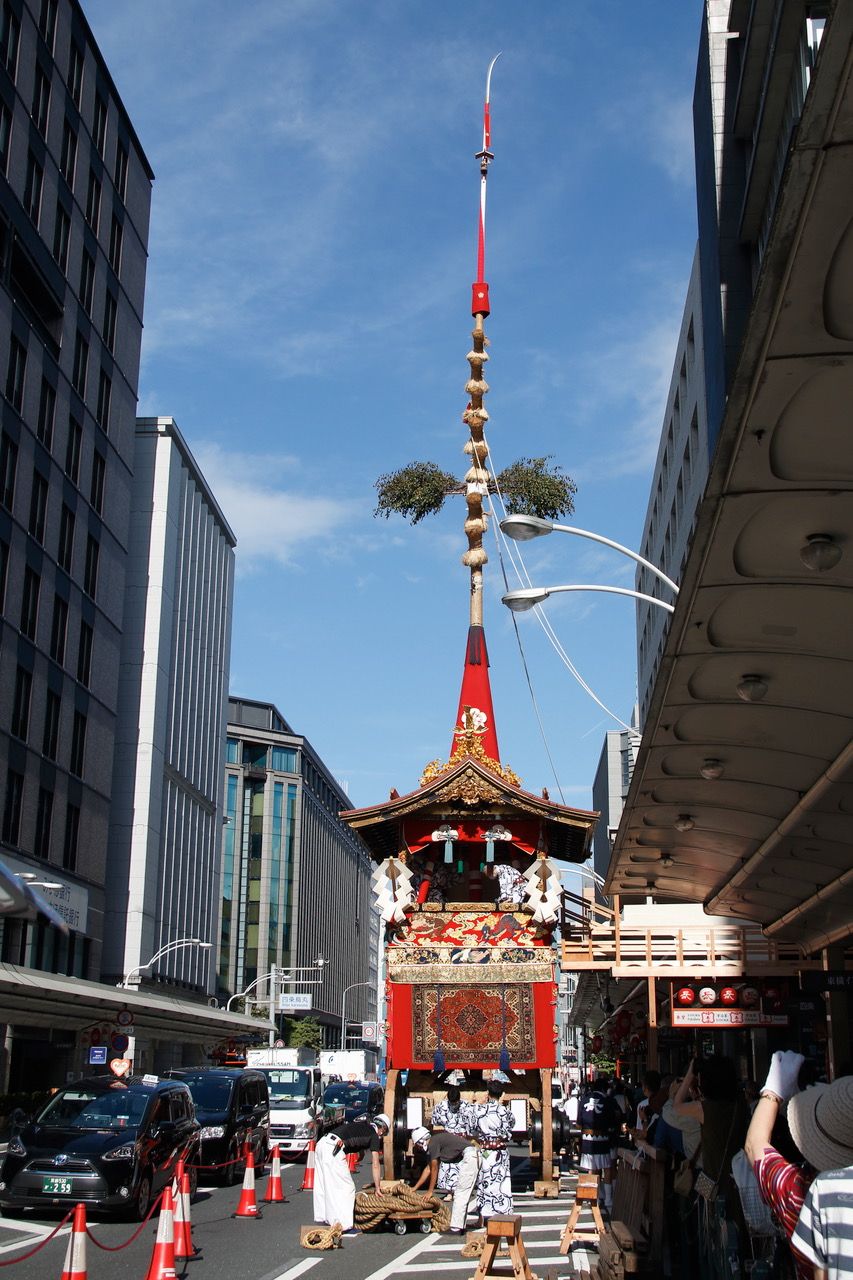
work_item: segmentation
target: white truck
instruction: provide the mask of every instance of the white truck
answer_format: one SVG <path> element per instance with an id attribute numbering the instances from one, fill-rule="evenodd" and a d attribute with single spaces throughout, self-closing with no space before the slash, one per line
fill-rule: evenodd
<path id="1" fill-rule="evenodd" d="M 353 1081 L 372 1082 L 377 1081 L 376 1066 L 376 1050 L 322 1050 L 320 1054 L 320 1069 L 324 1084 L 328 1084 L 334 1078 L 343 1082 Z"/>
<path id="2" fill-rule="evenodd" d="M 270 1113 L 269 1141 L 271 1147 L 278 1145 L 283 1158 L 298 1159 L 307 1154 L 309 1142 L 320 1137 L 325 1127 L 321 1096 L 321 1077 L 316 1055 L 312 1050 L 290 1048 L 248 1049 L 246 1066 L 261 1070 L 268 1080 Z"/>

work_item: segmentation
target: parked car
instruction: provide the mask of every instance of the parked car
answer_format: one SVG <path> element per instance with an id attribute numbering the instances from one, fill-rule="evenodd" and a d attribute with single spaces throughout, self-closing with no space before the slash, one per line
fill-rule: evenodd
<path id="1" fill-rule="evenodd" d="M 332 1124 L 370 1118 L 383 1112 L 384 1100 L 384 1091 L 380 1085 L 354 1082 L 328 1084 L 323 1096 L 323 1105 L 324 1115 Z"/>
<path id="2" fill-rule="evenodd" d="M 226 1183 L 233 1183 L 243 1176 L 244 1168 L 243 1154 L 246 1142 L 250 1144 L 256 1169 L 262 1168 L 269 1158 L 270 1105 L 267 1079 L 261 1070 L 228 1068 L 187 1068 L 171 1070 L 168 1075 L 183 1082 L 191 1093 L 200 1130 L 201 1165 L 226 1165 L 214 1174 Z"/>
<path id="3" fill-rule="evenodd" d="M 172 1180 L 179 1158 L 198 1163 L 199 1130 L 189 1089 L 177 1080 L 133 1077 L 121 1082 L 111 1075 L 84 1079 L 59 1090 L 18 1133 L 11 1136 L 0 1174 L 0 1206 L 5 1216 L 17 1216 L 25 1208 L 68 1207 L 82 1201 L 91 1209 L 130 1214 L 142 1219 L 165 1184 Z M 189 1168 L 191 1191 L 195 1193 L 198 1171 Z"/>

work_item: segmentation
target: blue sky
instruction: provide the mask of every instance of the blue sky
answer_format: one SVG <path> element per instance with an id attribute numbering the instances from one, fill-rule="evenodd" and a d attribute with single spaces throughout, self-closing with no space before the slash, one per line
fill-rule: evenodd
<path id="1" fill-rule="evenodd" d="M 487 60 L 501 50 L 492 85 L 493 164 L 489 181 L 487 276 L 491 289 L 488 441 L 498 471 L 519 456 L 551 454 L 578 483 L 575 523 L 638 548 L 696 234 L 690 110 L 701 6 L 698 0 L 600 0 L 595 6 L 503 0 L 471 9 L 441 0 L 241 0 L 84 0 L 84 9 L 155 172 L 139 412 L 175 417 L 238 536 L 231 684 L 234 694 L 273 701 L 362 806 L 415 787 L 425 762 L 448 754 L 464 653 L 468 600 L 462 499 L 419 526 L 373 519 L 375 478 L 414 459 L 430 459 L 461 475 L 475 243 L 482 99 Z M 530 614 L 519 628 L 565 803 L 591 808 L 591 785 L 605 729 L 618 727 L 573 681 Z M 485 617 L 501 755 L 531 791 L 559 792 L 527 691 L 510 616 L 502 605 L 498 547 L 489 535 Z M 545 606 L 563 645 L 604 704 L 627 720 L 636 693 L 634 610 L 625 598 L 572 594 Z M 553 537 L 529 546 L 524 557 L 533 582 L 634 582 L 631 562 L 577 538 Z"/>

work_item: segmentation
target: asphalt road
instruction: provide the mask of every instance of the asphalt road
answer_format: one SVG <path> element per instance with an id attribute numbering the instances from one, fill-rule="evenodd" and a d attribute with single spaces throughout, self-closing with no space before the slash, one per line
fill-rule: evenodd
<path id="1" fill-rule="evenodd" d="M 283 1184 L 288 1203 L 263 1207 L 266 1177 L 258 1178 L 257 1193 L 262 1215 L 260 1220 L 231 1218 L 240 1197 L 240 1187 L 201 1187 L 192 1209 L 193 1237 L 201 1256 L 177 1267 L 184 1280 L 295 1280 L 310 1273 L 310 1280 L 470 1280 L 477 1261 L 460 1258 L 461 1240 L 435 1234 L 423 1235 L 411 1224 L 407 1236 L 397 1236 L 391 1229 L 345 1238 L 341 1250 L 319 1252 L 303 1249 L 299 1243 L 300 1226 L 312 1224 L 312 1196 L 299 1191 L 305 1167 L 283 1164 Z M 580 1268 L 558 1255 L 559 1240 L 571 1203 L 567 1181 L 559 1200 L 535 1201 L 529 1189 L 530 1169 L 520 1153 L 513 1162 L 516 1211 L 523 1215 L 523 1235 L 533 1270 L 542 1280 L 581 1275 Z M 69 1236 L 67 1226 L 31 1258 L 12 1261 L 44 1240 L 62 1218 L 62 1214 L 28 1214 L 22 1220 L 0 1219 L 0 1258 L 7 1280 L 59 1280 Z M 117 1252 L 106 1252 L 87 1241 L 87 1272 L 90 1280 L 145 1280 L 154 1247 L 156 1214 L 133 1243 Z M 113 1222 L 90 1215 L 88 1225 L 97 1241 L 114 1249 L 132 1237 L 134 1224 Z M 512 1275 L 507 1261 L 496 1274 Z"/>

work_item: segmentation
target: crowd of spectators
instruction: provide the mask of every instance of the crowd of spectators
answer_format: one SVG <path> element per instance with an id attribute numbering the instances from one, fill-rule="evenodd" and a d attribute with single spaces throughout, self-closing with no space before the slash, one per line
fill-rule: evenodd
<path id="1" fill-rule="evenodd" d="M 777 1280 L 853 1280 L 853 1074 L 845 1073 L 830 1083 L 817 1083 L 800 1053 L 774 1052 L 764 1086 L 739 1078 L 734 1061 L 721 1055 L 692 1059 L 682 1077 L 647 1070 L 638 1087 L 602 1075 L 584 1087 L 569 1086 L 562 1105 L 576 1140 L 566 1150 L 583 1170 L 599 1173 L 601 1209 L 611 1212 L 617 1168 L 635 1169 L 644 1161 L 664 1162 L 666 1173 L 666 1275 L 694 1280 L 732 1280 L 749 1275 Z"/>

